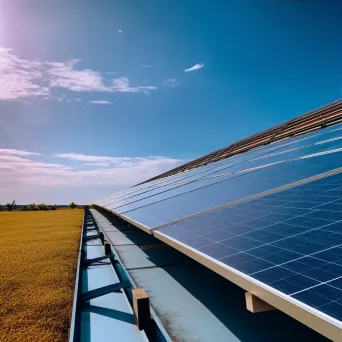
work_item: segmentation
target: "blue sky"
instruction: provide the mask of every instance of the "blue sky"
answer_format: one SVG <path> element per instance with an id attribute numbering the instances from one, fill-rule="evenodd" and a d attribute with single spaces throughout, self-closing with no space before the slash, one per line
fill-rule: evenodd
<path id="1" fill-rule="evenodd" d="M 341 97 L 342 47 L 341 2 L 337 0 L 313 1 L 247 0 L 214 1 L 62 0 L 18 0 L 0 2 L 0 203 L 14 199 L 21 203 L 32 202 L 65 203 L 72 201 L 90 203 L 107 194 L 131 185 L 262 130 L 328 103 Z"/>

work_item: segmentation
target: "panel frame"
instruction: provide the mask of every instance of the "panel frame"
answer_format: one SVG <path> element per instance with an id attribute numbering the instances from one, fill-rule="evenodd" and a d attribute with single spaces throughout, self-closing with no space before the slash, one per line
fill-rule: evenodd
<path id="1" fill-rule="evenodd" d="M 147 233 L 151 235 L 153 235 L 153 230 L 145 225 L 129 218 L 113 210 L 107 208 L 103 206 L 96 204 L 96 206 L 113 214 L 118 217 L 142 230 Z"/>
<path id="2" fill-rule="evenodd" d="M 342 323 L 336 319 L 297 300 L 261 282 L 256 279 L 241 272 L 184 244 L 166 235 L 159 231 L 153 231 L 153 235 L 160 240 L 165 243 L 191 258 L 240 287 L 258 297 L 267 303 L 299 321 L 307 326 L 332 340 L 337 341 L 342 340 Z"/>

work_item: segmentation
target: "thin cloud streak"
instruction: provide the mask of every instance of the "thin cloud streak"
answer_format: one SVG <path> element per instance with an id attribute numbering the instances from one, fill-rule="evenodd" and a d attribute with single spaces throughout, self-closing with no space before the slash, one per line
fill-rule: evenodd
<path id="1" fill-rule="evenodd" d="M 87 163 L 83 164 L 86 166 L 97 167 L 107 167 L 111 166 L 111 163 L 109 162 L 92 162 L 91 163 Z"/>
<path id="2" fill-rule="evenodd" d="M 117 159 L 121 159 L 122 158 L 118 158 L 103 156 L 96 156 L 81 154 L 69 153 L 65 153 L 63 154 L 55 154 L 54 157 L 67 159 L 75 161 L 92 162 L 109 162 Z"/>
<path id="3" fill-rule="evenodd" d="M 154 86 L 143 86 L 133 87 L 130 85 L 130 81 L 129 79 L 125 77 L 120 77 L 122 78 L 116 79 L 114 80 L 112 90 L 115 92 L 120 92 L 131 93 L 142 92 L 147 94 L 151 90 L 155 90 L 158 88 Z"/>
<path id="4" fill-rule="evenodd" d="M 10 149 L 0 149 L 0 156 L 8 155 L 19 156 L 28 156 L 37 155 L 41 155 L 40 153 L 34 152 L 29 152 L 24 150 Z"/>
<path id="5" fill-rule="evenodd" d="M 170 88 L 173 88 L 178 86 L 182 84 L 182 82 L 181 81 L 177 81 L 176 79 L 171 78 L 166 80 L 162 83 L 166 86 Z"/>
<path id="6" fill-rule="evenodd" d="M 202 63 L 198 63 L 193 66 L 189 68 L 185 69 L 184 68 L 184 72 L 191 72 L 202 69 L 204 66 L 204 64 Z"/>
<path id="7" fill-rule="evenodd" d="M 112 104 L 115 102 L 112 102 L 104 100 L 92 100 L 94 101 L 90 101 L 88 102 L 92 104 L 96 104 L 105 105 Z"/>
<path id="8" fill-rule="evenodd" d="M 55 157 L 68 159 L 74 161 L 78 161 L 77 167 L 67 165 L 59 163 L 49 163 L 42 161 L 37 161 L 30 159 L 30 156 L 19 156 L 0 153 L 0 188 L 27 189 L 31 189 L 46 188 L 58 186 L 76 186 L 99 185 L 124 186 L 130 186 L 173 168 L 181 164 L 182 160 L 163 157 L 122 157 L 94 156 L 83 154 L 78 154 L 68 153 L 57 155 Z"/>

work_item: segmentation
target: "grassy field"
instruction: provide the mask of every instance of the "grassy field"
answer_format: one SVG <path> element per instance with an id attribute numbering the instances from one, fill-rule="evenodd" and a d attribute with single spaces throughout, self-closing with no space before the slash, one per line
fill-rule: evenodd
<path id="1" fill-rule="evenodd" d="M 67 341 L 71 314 L 79 241 L 83 215 L 83 210 L 75 209 L 75 210 L 24 212 L 0 212 L 0 338 L 0 342 L 33 341 Z"/>

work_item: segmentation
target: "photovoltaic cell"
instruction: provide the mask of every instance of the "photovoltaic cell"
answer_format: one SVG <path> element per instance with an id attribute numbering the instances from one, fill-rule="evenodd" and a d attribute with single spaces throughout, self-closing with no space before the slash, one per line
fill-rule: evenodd
<path id="1" fill-rule="evenodd" d="M 255 150 L 249 151 L 241 155 L 236 156 L 210 164 L 201 167 L 168 177 L 160 179 L 134 187 L 110 196 L 102 201 L 102 205 L 108 206 L 112 209 L 131 202 L 126 200 L 133 198 L 132 201 L 136 201 L 135 196 L 146 194 L 149 198 L 151 190 L 155 195 L 158 191 L 165 191 L 164 187 L 172 187 L 172 184 L 182 181 L 183 182 L 189 181 L 212 174 L 222 172 L 229 167 L 231 173 L 242 169 L 259 165 L 263 162 L 262 158 L 266 158 L 278 156 L 279 161 L 279 153 L 283 154 L 287 154 L 289 158 L 292 156 L 287 153 L 293 152 L 292 157 L 305 154 L 303 148 L 308 147 L 313 144 L 321 144 L 323 140 L 326 144 L 328 138 L 338 138 L 342 134 L 338 128 L 328 128 L 319 132 L 308 133 L 305 137 L 293 138 L 288 141 L 275 143 L 275 144 L 263 146 Z M 323 150 L 329 149 L 329 145 L 326 145 Z M 311 148 L 317 148 L 317 146 L 311 146 Z M 299 150 L 292 151 L 294 148 Z M 273 156 L 272 152 L 277 154 Z M 112 204 L 117 203 L 116 206 Z M 140 197 L 144 198 L 145 196 Z"/>
<path id="2" fill-rule="evenodd" d="M 183 179 L 194 174 L 200 174 L 209 169 L 218 167 L 222 164 L 230 162 L 234 163 L 242 160 L 248 160 L 259 157 L 263 158 L 263 157 L 271 154 L 274 152 L 282 152 L 282 150 L 290 148 L 296 148 L 314 143 L 318 143 L 329 138 L 334 138 L 334 135 L 338 136 L 342 125 L 338 124 L 319 131 L 315 131 L 295 138 L 287 139 L 267 145 L 259 147 L 254 150 L 248 151 L 241 155 L 231 157 L 228 159 L 205 165 L 192 170 L 188 170 L 177 174 L 132 187 L 122 191 L 107 196 L 97 203 L 100 205 L 106 205 L 113 202 L 113 200 L 127 197 L 149 189 L 158 187 L 178 179 Z"/>
<path id="3" fill-rule="evenodd" d="M 126 196 L 119 196 L 119 199 L 113 196 L 112 201 L 106 202 L 106 205 L 112 209 L 117 208 L 129 203 L 134 203 L 138 200 L 144 199 L 163 192 L 168 191 L 173 188 L 176 188 L 204 177 L 221 173 L 227 170 L 234 172 L 251 166 L 248 162 L 253 159 L 257 155 L 256 151 L 251 151 L 242 155 L 223 160 L 204 166 L 173 176 L 164 179 L 157 184 L 154 182 L 154 186 L 144 187 L 134 191 L 129 192 Z M 261 155 L 267 155 L 267 148 L 263 148 L 263 152 Z M 261 161 L 253 165 L 259 165 Z"/>
<path id="4" fill-rule="evenodd" d="M 337 174 L 268 196 L 206 214 L 193 217 L 162 228 L 158 232 L 216 260 L 219 264 L 226 265 L 251 277 L 268 286 L 300 301 L 338 320 L 342 320 L 342 202 L 339 197 L 331 194 L 334 188 L 338 189 L 342 188 L 342 174 Z M 304 195 L 306 203 L 312 204 L 303 207 L 295 205 Z"/>
<path id="5" fill-rule="evenodd" d="M 289 160 L 313 153 L 318 153 L 337 148 L 342 146 L 342 137 L 341 140 L 328 141 L 323 144 L 306 146 L 296 150 L 287 152 L 280 155 L 279 154 L 267 157 L 267 155 L 260 159 L 254 159 L 248 160 L 237 162 L 234 164 L 230 163 L 222 164 L 220 166 L 219 171 L 211 169 L 205 173 L 202 173 L 202 176 L 212 176 L 230 173 L 230 175 L 222 176 L 222 178 L 213 178 L 200 181 L 196 181 L 199 175 L 192 176 L 186 179 L 190 184 L 176 182 L 159 187 L 121 200 L 118 200 L 112 204 L 107 204 L 107 207 L 120 213 L 136 209 L 143 206 L 151 204 L 170 197 L 175 196 L 219 182 L 227 178 L 234 178 L 236 172 L 241 172 L 244 170 L 252 172 L 253 168 L 267 165 L 278 162 Z"/>
<path id="6" fill-rule="evenodd" d="M 225 181 L 196 190 L 182 194 L 178 196 L 169 198 L 166 194 L 162 194 L 159 202 L 151 203 L 131 211 L 118 211 L 128 218 L 152 228 L 168 223 L 172 221 L 204 211 L 212 208 L 275 188 L 331 170 L 342 166 L 341 157 L 341 152 L 336 152 L 331 154 L 319 155 L 312 158 L 296 160 L 289 163 L 285 163 L 262 169 L 252 172 L 229 178 Z"/>

